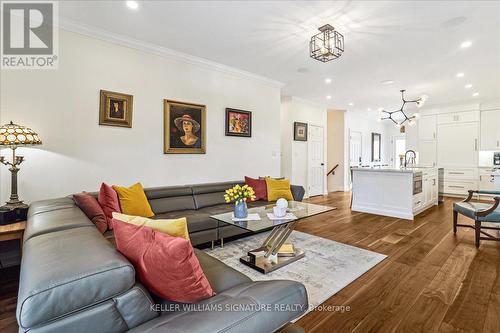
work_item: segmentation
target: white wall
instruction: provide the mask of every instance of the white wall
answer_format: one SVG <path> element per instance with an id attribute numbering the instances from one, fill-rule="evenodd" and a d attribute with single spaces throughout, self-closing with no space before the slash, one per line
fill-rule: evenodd
<path id="1" fill-rule="evenodd" d="M 326 108 L 296 97 L 287 96 L 282 98 L 281 109 L 281 171 L 282 176 L 290 179 L 293 184 L 305 186 L 306 192 L 306 196 L 308 196 L 308 155 L 308 142 L 293 141 L 293 122 L 303 122 L 312 125 L 324 126 L 324 160 L 327 161 L 327 144 L 326 139 L 327 127 Z M 327 188 L 326 173 L 325 171 L 324 186 L 324 193 L 327 194 Z"/>
<path id="2" fill-rule="evenodd" d="M 344 159 L 346 158 L 345 149 L 345 111 L 335 110 L 328 110 L 327 115 L 328 128 L 327 135 L 327 171 L 331 170 L 337 163 L 339 165 L 332 175 L 327 176 L 328 184 L 328 192 L 339 191 L 343 191 L 345 187 L 344 181 L 345 166 L 350 161 Z"/>
<path id="3" fill-rule="evenodd" d="M 58 70 L 1 71 L 0 108 L 2 121 L 14 120 L 39 132 L 44 144 L 37 149 L 18 149 L 26 158 L 19 174 L 20 197 L 28 201 L 61 196 L 84 190 L 92 191 L 97 189 L 102 181 L 126 186 L 140 180 L 146 187 L 243 179 L 244 175 L 256 176 L 265 175 L 277 176 L 280 172 L 280 86 L 253 77 L 186 62 L 180 59 L 152 54 L 61 30 L 60 37 L 60 65 Z M 203 155 L 163 155 L 163 102 L 165 98 L 207 105 L 207 153 Z M 131 129 L 98 125 L 100 88 L 134 95 L 133 125 Z M 225 137 L 224 133 L 225 107 L 239 108 L 253 112 L 253 138 Z M 10 184 L 10 172 L 3 170 L 0 184 Z M 1 193 L 2 201 L 8 198 L 10 186 L 2 186 Z M 2 154 L 7 155 L 9 151 L 3 149 Z"/>

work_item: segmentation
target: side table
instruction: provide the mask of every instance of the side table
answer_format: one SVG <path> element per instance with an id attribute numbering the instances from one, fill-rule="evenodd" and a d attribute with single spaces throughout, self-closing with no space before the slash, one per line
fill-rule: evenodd
<path id="1" fill-rule="evenodd" d="M 18 222 L 6 225 L 1 225 L 0 228 L 0 242 L 4 241 L 15 240 L 17 239 L 20 240 L 20 245 L 21 253 L 22 255 L 23 240 L 24 232 L 26 225 L 26 221 L 21 221 L 19 222 Z"/>

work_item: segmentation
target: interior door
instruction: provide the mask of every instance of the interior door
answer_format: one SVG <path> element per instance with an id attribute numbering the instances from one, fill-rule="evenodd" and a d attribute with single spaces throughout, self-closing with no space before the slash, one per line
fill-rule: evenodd
<path id="1" fill-rule="evenodd" d="M 405 154 L 406 150 L 406 140 L 404 135 L 397 135 L 399 136 L 395 136 L 391 137 L 391 165 L 397 168 L 401 167 L 400 163 L 401 161 L 399 156 Z"/>
<path id="2" fill-rule="evenodd" d="M 362 136 L 361 132 L 351 131 L 350 133 L 349 142 L 350 164 L 350 166 L 360 166 L 362 163 Z"/>
<path id="3" fill-rule="evenodd" d="M 324 130 L 322 126 L 309 125 L 308 136 L 308 175 L 309 173 L 308 181 L 308 196 L 322 195 L 324 190 L 325 167 L 324 166 Z"/>
<path id="4" fill-rule="evenodd" d="M 438 164 L 441 167 L 477 167 L 478 159 L 478 124 L 474 122 L 475 123 L 462 123 L 440 124 L 438 127 L 438 138 L 437 142 L 439 143 L 437 148 Z"/>

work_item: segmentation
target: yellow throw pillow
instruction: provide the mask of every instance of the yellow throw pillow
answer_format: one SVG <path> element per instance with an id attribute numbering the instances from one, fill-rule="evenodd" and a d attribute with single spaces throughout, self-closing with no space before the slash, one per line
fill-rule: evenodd
<path id="1" fill-rule="evenodd" d="M 132 215 L 137 216 L 150 217 L 155 216 L 148 201 L 141 183 L 137 183 L 127 188 L 114 185 L 112 187 L 117 193 L 119 198 L 121 210 L 124 214 Z"/>
<path id="2" fill-rule="evenodd" d="M 281 179 L 279 180 L 270 178 L 266 178 L 267 192 L 268 201 L 275 201 L 279 199 L 279 198 L 283 198 L 287 200 L 293 200 L 293 196 L 290 187 L 290 183 L 288 179 Z"/>
<path id="3" fill-rule="evenodd" d="M 139 226 L 143 226 L 148 227 L 152 229 L 169 235 L 175 237 L 181 237 L 187 240 L 190 240 L 187 225 L 187 221 L 185 217 L 176 219 L 161 219 L 155 220 L 143 217 L 138 216 L 134 216 L 113 212 L 113 218 L 121 221 Z"/>

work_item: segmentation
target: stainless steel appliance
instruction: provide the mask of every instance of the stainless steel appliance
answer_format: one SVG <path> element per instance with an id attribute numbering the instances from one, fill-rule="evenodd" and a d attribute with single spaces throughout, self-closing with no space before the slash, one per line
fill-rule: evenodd
<path id="1" fill-rule="evenodd" d="M 500 165 L 500 152 L 494 152 L 493 157 L 493 165 Z"/>
<path id="2" fill-rule="evenodd" d="M 422 172 L 417 172 L 413 173 L 413 195 L 415 195 L 421 193 L 422 193 L 423 187 L 422 189 L 423 183 Z"/>

